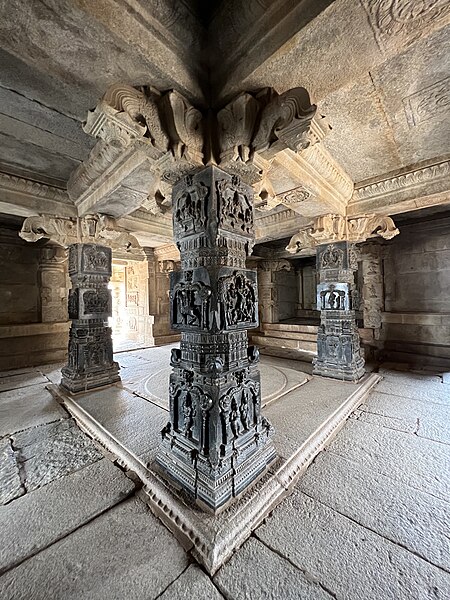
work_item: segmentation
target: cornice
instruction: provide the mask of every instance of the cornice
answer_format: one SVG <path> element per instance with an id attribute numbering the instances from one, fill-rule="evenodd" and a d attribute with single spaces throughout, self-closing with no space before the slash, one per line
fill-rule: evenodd
<path id="1" fill-rule="evenodd" d="M 357 185 L 351 201 L 348 207 L 348 215 L 354 216 L 364 212 L 373 212 L 387 214 L 392 214 L 413 210 L 422 206 L 421 198 L 435 196 L 434 201 L 432 197 L 425 205 L 434 205 L 445 204 L 449 202 L 448 193 L 450 189 L 450 160 L 444 160 L 437 163 L 424 166 L 377 180 L 369 183 Z"/>
<path id="2" fill-rule="evenodd" d="M 14 192 L 38 198 L 42 198 L 67 204 L 73 205 L 66 191 L 61 189 L 16 176 L 0 172 L 0 189 L 7 189 Z"/>

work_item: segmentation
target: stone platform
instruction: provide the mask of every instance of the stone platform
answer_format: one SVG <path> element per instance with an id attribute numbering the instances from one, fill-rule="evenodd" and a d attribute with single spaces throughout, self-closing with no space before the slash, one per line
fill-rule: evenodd
<path id="1" fill-rule="evenodd" d="M 278 457 L 269 472 L 238 500 L 216 516 L 201 511 L 188 496 L 172 487 L 159 476 L 154 464 L 161 438 L 160 433 L 168 419 L 167 394 L 167 367 L 171 346 L 126 353 L 117 357 L 122 364 L 122 383 L 104 389 L 73 397 L 54 384 L 48 388 L 57 400 L 63 404 L 81 427 L 113 454 L 124 468 L 135 473 L 143 484 L 141 496 L 153 511 L 206 569 L 213 574 L 251 534 L 274 507 L 291 492 L 301 474 L 341 427 L 350 413 L 364 401 L 370 391 L 380 378 L 377 374 L 366 375 L 361 383 L 334 382 L 332 395 L 328 380 L 303 373 L 300 362 L 263 357 L 261 363 L 263 413 L 275 427 L 274 441 Z"/>

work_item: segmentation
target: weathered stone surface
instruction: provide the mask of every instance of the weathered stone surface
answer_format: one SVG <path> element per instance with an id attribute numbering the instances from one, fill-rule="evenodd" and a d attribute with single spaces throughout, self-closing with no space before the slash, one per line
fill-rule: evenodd
<path id="1" fill-rule="evenodd" d="M 188 557 L 169 532 L 158 521 L 139 500 L 130 499 L 95 519 L 87 527 L 83 527 L 23 563 L 0 578 L 0 595 L 6 600 L 26 600 L 49 597 L 55 600 L 79 600 L 83 598 L 91 600 L 124 600 L 140 600 L 144 597 L 155 599 L 188 565 Z"/>
<path id="2" fill-rule="evenodd" d="M 62 538 L 121 501 L 133 491 L 135 484 L 107 459 L 103 459 L 65 477 L 55 481 L 41 489 L 28 493 L 18 501 L 0 509 L 0 572 L 4 572 Z"/>
<path id="3" fill-rule="evenodd" d="M 36 372 L 15 374 L 12 371 L 11 374 L 7 376 L 0 377 L 0 393 L 3 392 L 15 389 L 27 387 L 38 384 L 43 384 L 47 383 L 47 379 L 38 373 Z"/>
<path id="4" fill-rule="evenodd" d="M 197 565 L 190 565 L 185 572 L 168 587 L 164 593 L 160 596 L 160 600 L 186 600 L 186 598 L 192 598 L 196 600 L 221 600 L 224 598 L 219 592 L 210 579 Z"/>
<path id="5" fill-rule="evenodd" d="M 11 442 L 9 438 L 0 439 L 0 504 L 5 504 L 23 495 L 25 491 L 20 478 L 19 470 L 16 453 L 11 446 Z"/>
<path id="6" fill-rule="evenodd" d="M 161 430 L 166 424 L 168 416 L 167 411 L 127 391 L 112 386 L 112 388 L 98 391 L 77 399 L 77 403 L 89 413 L 121 442 L 134 453 L 149 462 L 155 458 L 161 439 Z M 149 426 L 142 426 L 147 422 Z"/>
<path id="7" fill-rule="evenodd" d="M 37 384 L 32 386 L 0 393 L 0 435 L 11 434 L 22 430 L 65 418 L 67 414 L 61 406 L 57 403 L 46 389 L 41 385 Z"/>
<path id="8" fill-rule="evenodd" d="M 28 492 L 48 484 L 52 481 L 78 470 L 101 459 L 103 455 L 88 437 L 78 428 L 73 420 L 68 419 L 28 430 L 13 436 L 14 446 L 18 452 L 18 456 L 24 472 L 24 483 Z"/>
<path id="9" fill-rule="evenodd" d="M 450 550 L 447 537 L 450 518 L 450 507 L 449 503 L 407 485 L 400 485 L 394 480 L 343 457 L 326 452 L 318 456 L 299 483 L 298 489 L 316 500 L 385 538 L 407 549 L 429 562 L 450 572 Z"/>
<path id="10" fill-rule="evenodd" d="M 450 444 L 450 405 L 444 405 L 391 395 L 374 392 L 368 402 L 360 407 L 361 411 L 360 419 L 384 426 L 406 431 L 436 441 Z"/>
<path id="11" fill-rule="evenodd" d="M 317 581 L 338 598 L 373 600 L 399 600 L 445 598 L 450 594 L 450 577 L 447 573 L 353 521 L 299 491 L 295 491 L 257 531 L 257 536 L 267 545 Z"/>
<path id="12" fill-rule="evenodd" d="M 274 440 L 278 452 L 282 457 L 287 458 L 292 455 L 305 440 L 356 390 L 354 384 L 347 382 L 333 381 L 333 383 L 323 378 L 313 378 L 311 381 L 283 397 L 281 401 L 270 404 L 264 409 L 264 413 L 269 418 L 275 429 Z M 293 418 L 293 415 L 301 414 L 301 418 Z M 330 385 L 334 387 L 330 394 Z"/>
<path id="13" fill-rule="evenodd" d="M 258 540 L 254 538 L 250 538 L 225 566 L 221 568 L 213 579 L 214 582 L 226 597 L 231 600 L 276 600 L 282 598 L 288 600 L 299 600 L 303 598 L 314 600 L 326 600 L 333 598 L 321 586 L 316 578 L 302 568 L 296 568 L 291 561 L 272 551 Z"/>
<path id="14" fill-rule="evenodd" d="M 400 377 L 386 377 L 378 384 L 377 391 L 394 396 L 399 396 L 405 398 L 420 400 L 426 402 L 430 402 L 438 404 L 444 404 L 448 405 L 450 402 L 450 395 L 447 388 L 442 383 L 431 384 L 431 382 L 424 382 L 421 385 L 421 379 L 413 375 L 411 379 L 403 379 Z"/>
<path id="15" fill-rule="evenodd" d="M 450 470 L 449 447 L 433 441 L 390 429 L 355 420 L 350 420 L 340 434 L 329 446 L 328 451 L 346 458 L 397 481 L 398 484 L 408 486 L 430 494 L 444 500 L 448 500 L 448 488 L 450 484 Z"/>

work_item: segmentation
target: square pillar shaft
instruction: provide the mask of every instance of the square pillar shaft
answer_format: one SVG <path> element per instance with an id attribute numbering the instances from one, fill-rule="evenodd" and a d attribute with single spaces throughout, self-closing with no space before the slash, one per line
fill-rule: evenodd
<path id="1" fill-rule="evenodd" d="M 110 248 L 93 244 L 79 244 L 69 245 L 69 274 L 72 284 L 69 296 L 69 317 L 72 321 L 69 337 L 68 364 L 62 370 L 61 385 L 73 394 L 113 383 L 120 380 L 118 363 L 113 361 L 113 350 L 111 330 L 108 326 L 108 319 L 111 315 L 112 301 L 108 285 L 112 270 L 112 253 Z"/>
<path id="2" fill-rule="evenodd" d="M 181 331 L 181 347 L 172 351 L 173 372 L 170 377 L 170 421 L 162 433 L 162 445 L 156 461 L 163 473 L 191 494 L 201 506 L 216 512 L 242 493 L 263 474 L 276 455 L 270 436 L 271 426 L 261 414 L 260 374 L 257 368 L 258 352 L 254 347 L 248 347 L 247 329 L 258 326 L 258 306 L 256 272 L 246 269 L 246 259 L 253 241 L 253 189 L 213 165 L 178 182 L 173 188 L 173 212 L 174 234 L 180 252 L 182 270 L 171 274 L 170 310 L 172 328 Z"/>
<path id="3" fill-rule="evenodd" d="M 354 272 L 357 267 L 356 255 L 353 244 L 346 242 L 337 242 L 330 244 L 324 244 L 317 247 L 317 269 L 319 276 L 319 282 L 317 288 L 317 309 L 321 311 L 321 322 L 319 327 L 317 343 L 318 353 L 313 362 L 313 374 L 329 377 L 342 380 L 357 381 L 364 375 L 364 360 L 361 355 L 359 335 L 353 305 L 355 294 Z"/>

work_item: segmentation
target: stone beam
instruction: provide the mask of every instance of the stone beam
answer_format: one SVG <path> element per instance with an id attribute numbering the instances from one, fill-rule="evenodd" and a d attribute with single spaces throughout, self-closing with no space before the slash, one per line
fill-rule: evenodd
<path id="1" fill-rule="evenodd" d="M 352 198 L 348 206 L 348 216 L 353 217 L 369 212 L 381 215 L 392 215 L 428 207 L 450 204 L 450 160 L 445 160 L 440 162 L 419 167 L 357 185 Z"/>
<path id="2" fill-rule="evenodd" d="M 69 197 L 66 191 L 59 188 L 43 184 L 24 178 L 0 172 L 0 212 L 5 212 L 9 214 L 15 214 L 19 216 L 29 216 L 41 213 L 57 214 L 66 217 L 76 217 L 76 209 Z"/>

